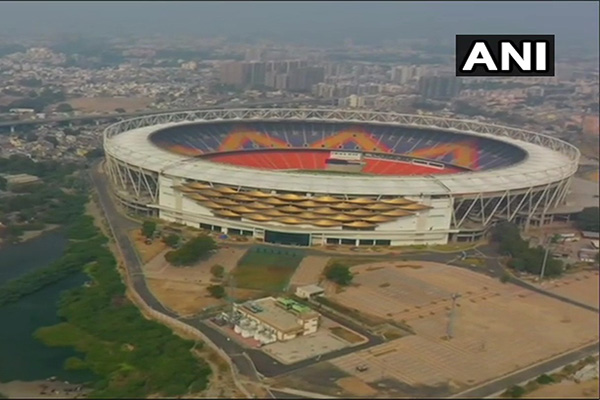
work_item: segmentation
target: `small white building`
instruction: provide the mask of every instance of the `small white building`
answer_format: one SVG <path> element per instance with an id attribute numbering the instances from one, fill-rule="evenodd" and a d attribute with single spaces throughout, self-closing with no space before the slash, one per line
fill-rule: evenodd
<path id="1" fill-rule="evenodd" d="M 13 175 L 3 175 L 6 180 L 8 189 L 11 190 L 22 187 L 41 183 L 41 179 L 37 176 L 26 174 L 17 174 Z"/>
<path id="2" fill-rule="evenodd" d="M 319 326 L 320 314 L 308 307 L 286 298 L 279 298 L 268 297 L 254 300 L 239 304 L 234 304 L 234 311 L 240 314 L 239 323 L 236 324 L 234 330 L 246 338 L 257 332 L 266 337 L 273 336 L 278 341 L 285 341 L 290 340 L 302 335 L 308 335 L 316 332 Z"/>
<path id="3" fill-rule="evenodd" d="M 311 284 L 309 285 L 301 286 L 297 287 L 295 291 L 295 295 L 299 297 L 299 298 L 308 299 L 323 295 L 324 293 L 324 289 L 317 285 Z"/>

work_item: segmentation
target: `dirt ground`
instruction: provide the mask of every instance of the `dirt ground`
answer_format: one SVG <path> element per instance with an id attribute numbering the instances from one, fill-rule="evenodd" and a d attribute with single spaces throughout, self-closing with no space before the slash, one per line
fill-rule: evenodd
<path id="1" fill-rule="evenodd" d="M 346 377 L 338 380 L 336 384 L 346 391 L 354 394 L 357 396 L 374 396 L 378 392 L 359 379 L 354 377 Z"/>
<path id="2" fill-rule="evenodd" d="M 148 278 L 146 280 L 151 291 L 163 305 L 180 315 L 184 316 L 197 314 L 209 307 L 225 304 L 222 300 L 216 299 L 210 296 L 205 286 L 201 286 L 195 283 L 189 282 L 168 281 L 160 279 Z"/>
<path id="3" fill-rule="evenodd" d="M 562 399 L 589 398 L 599 399 L 599 383 L 598 379 L 588 381 L 579 383 L 579 384 L 572 381 L 563 381 L 556 384 L 546 385 L 524 396 L 526 398 L 558 398 Z"/>
<path id="4" fill-rule="evenodd" d="M 112 113 L 118 108 L 122 108 L 126 110 L 126 112 L 134 112 L 146 109 L 154 100 L 150 98 L 140 97 L 125 98 L 117 97 L 96 97 L 92 98 L 78 98 L 67 101 L 74 109 L 85 113 L 102 112 Z"/>
<path id="5" fill-rule="evenodd" d="M 323 270 L 329 261 L 330 257 L 314 256 L 306 256 L 300 263 L 290 281 L 290 285 L 295 287 L 304 285 L 315 284 L 319 284 Z"/>
<path id="6" fill-rule="evenodd" d="M 415 330 L 416 334 L 391 341 L 369 349 L 332 360 L 333 365 L 371 384 L 386 378 L 398 380 L 413 386 L 425 385 L 431 387 L 446 384 L 451 380 L 456 390 L 474 385 L 592 342 L 598 339 L 598 314 L 555 300 L 471 271 L 434 263 L 412 261 L 405 263 L 380 263 L 353 267 L 355 285 L 332 296 L 332 300 L 370 315 L 405 322 Z M 451 295 L 460 294 L 454 314 L 453 323 L 449 324 L 452 300 Z M 370 369 L 357 375 L 355 371 L 358 365 L 367 365 Z M 446 337 L 449 331 L 454 335 L 449 341 Z M 417 262 L 422 268 L 414 268 Z"/>
<path id="7" fill-rule="evenodd" d="M 134 229 L 136 230 L 129 231 L 128 234 L 141 258 L 142 262 L 148 262 L 162 252 L 168 248 L 165 244 L 161 239 L 154 239 L 152 243 L 147 245 L 145 242 L 146 238 L 144 237 L 139 229 Z"/>
<path id="8" fill-rule="evenodd" d="M 600 302 L 600 281 L 598 271 L 585 271 L 566 276 L 557 280 L 544 283 L 543 288 L 546 290 L 591 306 L 598 307 Z"/>
<path id="9" fill-rule="evenodd" d="M 41 381 L 13 381 L 5 383 L 0 383 L 0 394 L 8 398 L 33 399 L 62 398 L 73 398 L 80 397 L 83 392 L 70 391 L 72 392 L 65 392 L 65 389 L 73 389 L 79 385 L 67 384 L 61 381 L 51 382 L 39 380 Z M 51 390 L 58 390 L 60 393 L 53 394 Z M 89 393 L 89 388 L 84 391 Z"/>
<path id="10" fill-rule="evenodd" d="M 161 303 L 181 315 L 191 315 L 196 314 L 208 308 L 225 304 L 225 300 L 216 299 L 210 296 L 207 290 L 208 286 L 216 284 L 228 284 L 214 278 L 210 271 L 211 267 L 216 264 L 222 265 L 227 273 L 232 270 L 246 250 L 240 249 L 222 248 L 207 259 L 201 261 L 196 265 L 188 267 L 173 267 L 163 258 L 168 250 L 164 250 L 144 265 L 143 270 L 150 289 Z M 232 290 L 228 289 L 228 294 L 239 300 L 258 297 L 261 293 L 252 290 L 238 289 Z"/>

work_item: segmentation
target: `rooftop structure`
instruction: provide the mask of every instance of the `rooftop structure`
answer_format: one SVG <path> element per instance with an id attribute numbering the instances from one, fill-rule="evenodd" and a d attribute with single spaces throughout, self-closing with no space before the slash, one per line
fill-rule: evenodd
<path id="1" fill-rule="evenodd" d="M 311 309 L 290 299 L 284 298 L 279 298 L 268 297 L 250 301 L 240 304 L 234 304 L 234 310 L 242 315 L 241 321 L 249 319 L 258 323 L 262 329 L 267 329 L 273 332 L 278 340 L 289 340 L 299 335 L 304 335 L 316 332 L 320 315 Z"/>

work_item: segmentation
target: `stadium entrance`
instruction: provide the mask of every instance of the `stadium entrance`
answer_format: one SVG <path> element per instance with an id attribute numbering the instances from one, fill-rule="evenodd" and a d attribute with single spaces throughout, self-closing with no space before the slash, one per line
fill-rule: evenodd
<path id="1" fill-rule="evenodd" d="M 272 231 L 266 230 L 264 240 L 267 243 L 288 245 L 305 246 L 310 246 L 310 234 L 303 234 L 289 233 Z"/>

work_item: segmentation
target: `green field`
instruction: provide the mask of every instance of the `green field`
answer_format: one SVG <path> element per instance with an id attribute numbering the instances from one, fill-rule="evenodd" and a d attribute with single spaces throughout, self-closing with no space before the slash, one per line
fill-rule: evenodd
<path id="1" fill-rule="evenodd" d="M 277 292 L 285 290 L 291 277 L 303 258 L 303 254 L 299 251 L 265 247 L 254 247 L 247 251 L 233 271 L 234 283 L 236 287 L 249 289 L 262 290 L 269 292 Z"/>

